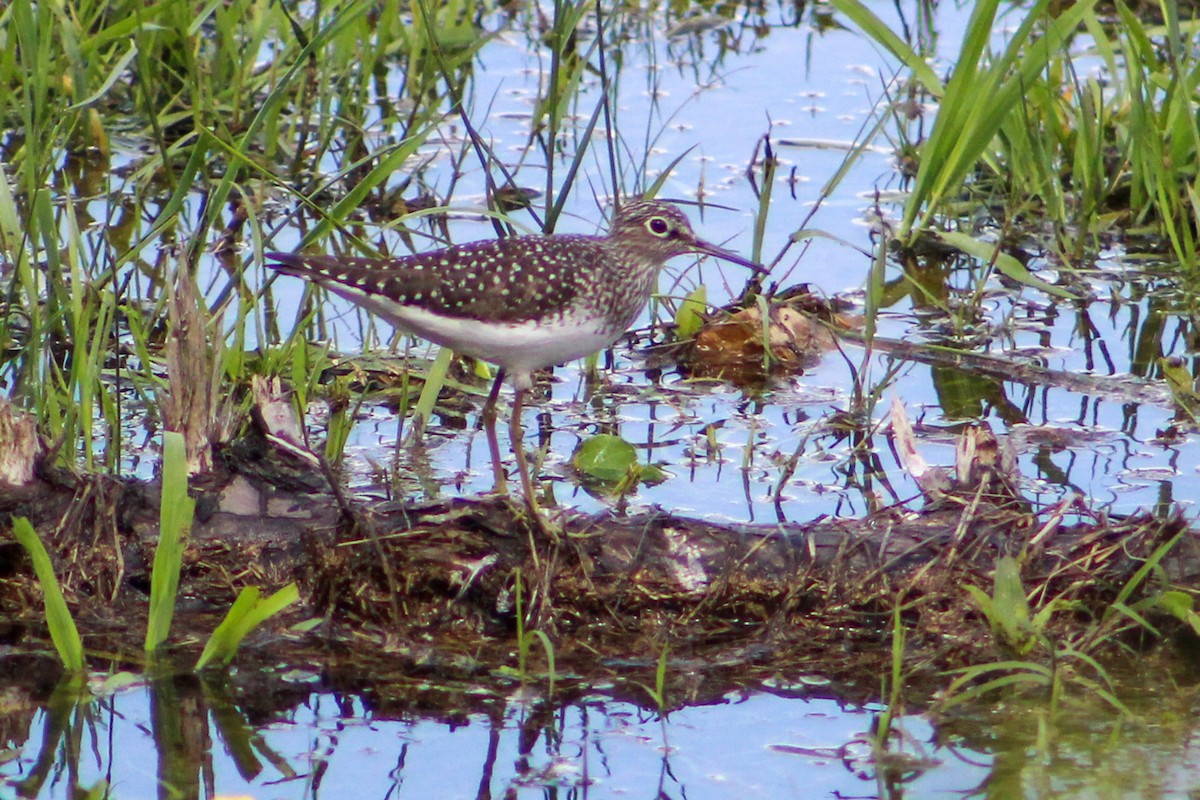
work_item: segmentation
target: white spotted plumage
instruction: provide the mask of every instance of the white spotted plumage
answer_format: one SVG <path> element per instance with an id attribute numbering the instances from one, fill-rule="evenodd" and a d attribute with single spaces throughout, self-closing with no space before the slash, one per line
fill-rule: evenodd
<path id="1" fill-rule="evenodd" d="M 531 371 L 585 356 L 611 345 L 647 303 L 661 268 L 667 259 L 688 253 L 707 254 L 756 267 L 735 254 L 698 239 L 680 210 L 658 201 L 631 201 L 617 214 L 607 236 L 564 235 L 528 236 L 474 242 L 416 255 L 389 259 L 368 259 L 269 253 L 279 271 L 304 277 L 373 312 L 400 328 L 462 353 L 473 355 L 501 366 L 518 386 L 529 386 Z"/>

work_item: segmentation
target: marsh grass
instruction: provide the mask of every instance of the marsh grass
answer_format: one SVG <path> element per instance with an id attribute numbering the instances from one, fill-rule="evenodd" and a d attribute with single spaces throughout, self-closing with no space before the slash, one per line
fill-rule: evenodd
<path id="1" fill-rule="evenodd" d="M 30 557 L 43 593 L 46 621 L 52 642 L 64 667 L 68 672 L 81 674 L 85 670 L 84 651 L 82 641 L 55 574 L 53 564 L 43 544 L 28 519 L 21 517 L 12 520 L 14 536 Z"/>
<path id="2" fill-rule="evenodd" d="M 668 729 L 669 704 L 667 686 L 669 674 L 669 646 L 665 644 L 660 648 L 656 664 L 653 687 L 640 682 L 635 683 L 646 692 L 654 703 L 657 711 L 662 734 L 662 744 L 663 748 L 669 748 Z"/>
<path id="3" fill-rule="evenodd" d="M 168 638 L 175 610 L 186 542 L 192 526 L 195 502 L 188 494 L 186 447 L 183 435 L 166 431 L 163 438 L 163 458 L 160 533 L 153 561 L 145 645 L 147 654 L 156 655 Z M 81 638 L 56 576 L 50 556 L 29 521 L 23 517 L 12 521 L 14 536 L 30 557 L 44 596 L 45 618 L 52 642 L 67 672 L 82 674 L 86 666 Z M 242 640 L 255 628 L 299 599 L 298 587 L 293 582 L 262 600 L 256 587 L 245 587 L 220 624 L 211 635 L 195 667 L 199 671 L 213 664 L 227 665 L 234 657 Z"/>
<path id="4" fill-rule="evenodd" d="M 547 663 L 547 696 L 552 697 L 555 691 L 557 675 L 555 663 L 555 651 L 553 643 L 545 632 L 536 628 L 528 628 L 527 616 L 529 610 L 525 607 L 524 596 L 524 584 L 521 572 L 517 570 L 514 574 L 514 586 L 516 630 L 516 642 L 518 650 L 517 674 L 524 683 L 530 678 L 529 665 L 532 646 L 535 641 L 541 644 Z"/>
<path id="5" fill-rule="evenodd" d="M 248 240 L 252 252 L 260 252 L 270 238 L 264 201 L 288 184 L 319 217 L 303 243 L 318 242 L 346 223 L 372 193 L 381 193 L 425 139 L 439 113 L 435 102 L 421 102 L 394 119 L 403 134 L 368 147 L 362 133 L 373 110 L 360 102 L 373 96 L 371 64 L 394 58 L 380 32 L 371 29 L 362 3 L 336 3 L 302 26 L 281 7 L 252 2 L 199 6 L 171 0 L 150 6 L 118 2 L 85 5 L 68 16 L 63 9 L 21 0 L 0 10 L 0 18 L 16 44 L 0 60 L 0 77 L 17 90 L 0 96 L 0 116 L 9 132 L 0 159 L 15 180 L 0 187 L 0 244 L 15 270 L 7 291 L 23 312 L 0 317 L 0 338 L 21 343 L 21 352 L 2 366 L 17 389 L 14 396 L 36 412 L 42 432 L 67 445 L 56 450 L 64 463 L 92 468 L 98 463 L 96 422 L 117 433 L 129 398 L 144 402 L 152 412 L 161 367 L 159 335 L 170 307 L 161 301 L 163 252 L 176 251 L 180 269 L 199 274 L 198 265 Z M 245 351 L 274 337 L 274 315 L 249 268 L 224 258 L 225 272 L 206 273 L 204 290 L 214 322 L 205 330 L 217 375 L 237 387 L 259 363 Z M 102 191 L 151 209 L 141 228 L 114 205 L 107 212 L 108 238 L 90 234 L 92 208 L 71 199 L 73 173 L 61 164 L 111 158 L 109 126 L 128 130 L 132 121 L 144 144 L 135 163 Z M 436 21 L 401 23 L 402 14 L 384 15 L 403 52 L 428 52 L 435 32 L 438 46 L 456 54 L 448 69 L 461 71 L 481 43 L 473 23 L 483 6 L 460 4 L 439 9 Z M 293 333 L 261 363 L 281 368 L 303 350 Z M 284 115 L 287 105 L 306 106 L 314 96 L 323 104 L 340 97 L 341 113 Z M 122 464 L 120 440 L 105 450 L 104 465 L 114 471 Z M 137 355 L 113 365 L 113 346 L 124 338 Z M 339 184 L 348 187 L 331 207 L 322 197 Z M 323 177 L 308 164 L 342 164 Z M 439 65 L 424 59 L 432 76 L 441 74 Z M 363 249 L 360 237 L 351 234 L 346 241 Z"/>
<path id="6" fill-rule="evenodd" d="M 145 640 L 146 652 L 156 651 L 168 637 L 175 610 L 186 541 L 192 526 L 195 502 L 188 494 L 186 447 L 183 435 L 166 431 L 163 435 L 162 483 L 159 539 L 155 552 L 152 569 L 149 615 Z"/>
<path id="7" fill-rule="evenodd" d="M 363 400 L 362 394 L 356 400 L 352 400 L 348 378 L 337 378 L 328 386 L 327 397 L 329 404 L 329 413 L 327 417 L 327 431 L 324 452 L 325 461 L 336 467 L 341 461 L 352 430 L 354 417 L 361 407 Z M 301 401 L 299 407 L 304 408 L 308 406 Z"/>
<path id="8" fill-rule="evenodd" d="M 931 230 L 959 227 L 958 237 L 977 237 L 962 201 L 991 208 L 990 218 L 1010 239 L 1028 234 L 1018 222 L 1033 215 L 1049 223 L 1052 233 L 1046 245 L 1065 268 L 1087 263 L 1106 239 L 1124 229 L 1146 226 L 1163 238 L 1178 262 L 1189 271 L 1196 267 L 1197 204 L 1196 179 L 1200 126 L 1191 110 L 1200 70 L 1175 4 L 1163 4 L 1165 24 L 1150 28 L 1124 2 L 1115 5 L 1121 24 L 1107 25 L 1089 1 L 1052 15 L 1047 1 L 1022 10 L 1003 46 L 993 49 L 999 3 L 976 3 L 950 77 L 944 83 L 923 60 L 923 55 L 890 30 L 866 6 L 853 0 L 835 0 L 834 5 L 902 64 L 917 85 L 938 101 L 938 113 L 927 136 L 916 148 L 919 163 L 897 236 L 908 247 Z M 1043 291 L 1051 291 L 996 256 L 989 258 L 978 250 L 998 244 L 985 240 L 966 250 L 962 238 L 947 242 L 1016 280 Z M 1078 72 L 1082 57 L 1102 63 L 1103 77 Z"/>
<path id="9" fill-rule="evenodd" d="M 257 587 L 244 587 L 222 621 L 213 632 L 195 666 L 197 672 L 215 663 L 226 667 L 235 656 L 242 640 L 260 624 L 299 600 L 299 589 L 295 583 L 291 583 L 266 598 L 261 598 Z"/>
<path id="10" fill-rule="evenodd" d="M 73 16 L 54 4 L 12 0 L 0 13 L 15 45 L 0 53 L 0 116 L 6 130 L 0 161 L 13 182 L 0 180 L 0 245 L 12 267 L 0 342 L 16 351 L 0 368 L 17 401 L 31 409 L 65 465 L 122 469 L 120 430 L 132 400 L 156 423 L 166 372 L 171 293 L 182 275 L 195 280 L 203 371 L 236 400 L 254 371 L 289 376 L 301 409 L 327 393 L 342 410 L 357 406 L 344 385 L 323 386 L 338 328 L 313 288 L 290 319 L 279 319 L 275 282 L 256 266 L 270 247 L 366 254 L 425 249 L 440 241 L 442 213 L 469 205 L 455 194 L 462 173 L 482 173 L 486 210 L 500 230 L 515 224 L 495 196 L 533 170 L 546 189 L 537 222 L 553 231 L 570 195 L 657 193 L 686 153 L 649 181 L 650 156 L 671 119 L 659 106 L 645 121 L 627 118 L 610 102 L 623 78 L 607 56 L 628 20 L 601 18 L 593 39 L 578 35 L 592 5 L 557 0 L 547 33 L 550 78 L 535 103 L 535 125 L 514 169 L 497 157 L 479 126 L 489 115 L 465 91 L 480 47 L 491 37 L 481 22 L 496 6 L 479 0 L 416 4 L 333 2 L 306 20 L 292 6 L 243 0 L 198 5 L 175 0 L 86 4 Z M 1199 71 L 1177 18 L 1155 31 L 1118 6 L 1124 25 L 1106 28 L 1087 1 L 1050 16 L 1048 2 L 1035 3 L 998 52 L 991 52 L 999 2 L 978 3 L 954 69 L 945 83 L 925 62 L 925 53 L 891 33 L 861 2 L 837 0 L 834 5 L 893 54 L 941 107 L 927 139 L 905 129 L 895 139 L 917 147 L 918 167 L 898 238 L 909 247 L 934 230 L 977 265 L 981 284 L 994 270 L 1037 291 L 1063 297 L 1064 291 L 1036 278 L 1007 252 L 1005 237 L 982 236 L 962 208 L 986 205 L 1001 224 L 1049 208 L 1056 250 L 1067 265 L 1079 262 L 1121 216 L 1163 232 L 1180 263 L 1195 266 L 1197 124 L 1191 106 Z M 167 434 L 163 450 L 163 539 L 156 555 L 147 651 L 166 642 L 174 608 L 182 543 L 192 515 L 177 437 Z M 251 590 L 240 596 L 200 663 L 225 662 L 249 629 L 289 595 L 263 600 Z M 415 213 L 397 201 L 425 194 L 425 152 L 453 114 L 465 131 L 433 205 Z M 878 310 L 914 285 L 887 282 L 888 243 L 881 241 L 868 280 L 867 342 L 875 334 Z M 553 642 L 518 610 L 518 671 L 525 677 L 535 639 L 546 652 L 551 694 L 556 680 Z M 1076 73 L 1069 50 L 1080 29 L 1089 33 L 1111 83 Z M 414 431 L 432 415 L 451 357 L 440 354 L 414 407 Z M 761 254 L 771 213 L 774 159 L 767 157 L 754 225 L 754 254 Z M 894 373 L 872 383 L 864 368 L 855 373 L 855 420 L 866 418 Z M 343 451 L 355 415 L 336 411 L 325 446 L 331 461 Z M 98 159 L 105 184 L 86 187 L 68 167 Z M 1019 608 L 995 590 L 990 609 L 1006 631 Z M 112 160 L 116 134 L 136 139 L 143 151 Z M 359 338 L 374 346 L 381 339 L 372 321 L 359 317 Z M 594 65 L 605 88 L 594 97 L 580 93 Z M 705 298 L 697 288 L 681 306 L 680 326 L 695 324 L 686 312 Z M 1057 677 L 1032 667 L 1020 679 L 1044 685 Z M 1115 608 L 1113 625 L 1135 621 L 1139 608 Z M 98 424 L 111 432 L 103 458 L 95 450 Z M 580 184 L 589 163 L 609 186 Z M 120 197 L 99 216 L 87 198 Z M 956 686 L 965 689 L 994 675 L 981 670 Z M 710 424 L 708 452 L 715 457 L 723 446 Z M 233 430 L 243 421 L 247 404 L 238 401 Z M 936 286 L 920 302 L 940 302 Z"/>
<path id="11" fill-rule="evenodd" d="M 898 598 L 893 607 L 892 618 L 891 652 L 890 669 L 881 688 L 881 697 L 885 698 L 886 706 L 881 714 L 873 722 L 874 733 L 873 742 L 874 757 L 877 762 L 884 760 L 884 755 L 888 750 L 895 720 L 902 712 L 904 682 L 904 655 L 907 632 L 902 616 L 902 601 Z"/>
<path id="12" fill-rule="evenodd" d="M 888 91 L 893 103 L 878 114 L 879 124 L 864 128 L 864 144 L 881 138 L 900 147 L 915 166 L 900 221 L 894 229 L 886 228 L 868 276 L 864 320 L 867 351 L 855 373 L 855 398 L 874 396 L 886 381 L 871 374 L 872 345 L 881 311 L 905 303 L 946 323 L 933 337 L 947 333 L 965 349 L 1001 344 L 1008 335 L 1008 320 L 997 320 L 991 336 L 979 336 L 979 321 L 989 318 L 986 297 L 999 278 L 1009 288 L 1015 282 L 1026 296 L 1076 304 L 1088 291 L 1097 258 L 1116 255 L 1127 264 L 1147 263 L 1171 283 L 1181 305 L 1195 306 L 1200 152 L 1194 105 L 1200 71 L 1192 43 L 1197 26 L 1180 20 L 1176 4 L 1163 4 L 1164 24 L 1149 25 L 1124 3 L 1113 5 L 1119 25 L 1084 2 L 1059 14 L 1044 3 L 1018 9 L 987 3 L 973 5 L 968 31 L 946 77 L 929 69 L 925 40 L 905 41 L 861 2 L 838 0 L 833 4 L 866 35 L 895 57 L 905 78 Z M 946 417 L 973 416 L 990 401 L 987 382 L 956 371 L 936 370 L 935 388 Z M 1149 314 L 1138 332 L 1129 371 L 1156 381 L 1166 375 L 1160 355 L 1173 348 L 1155 314 Z M 936 117 L 915 119 L 904 112 L 923 97 L 937 102 Z M 1030 270 L 1033 265 L 1058 270 L 1057 282 Z"/>
<path id="13" fill-rule="evenodd" d="M 541 43 L 550 76 L 538 95 L 530 137 L 514 165 L 497 157 L 475 123 L 487 117 L 466 91 L 478 52 L 494 35 L 483 23 L 497 8 L 490 0 L 420 3 L 408 10 L 394 1 L 372 14 L 362 2 L 336 2 L 305 19 L 286 7 L 247 0 L 197 6 L 176 0 L 146 6 L 125 0 L 88 4 L 74 11 L 18 0 L 0 11 L 15 46 L 0 54 L 0 79 L 15 89 L 0 96 L 0 116 L 8 137 L 0 143 L 0 164 L 14 179 L 0 186 L 0 245 L 13 269 L 7 289 L 12 311 L 0 316 L 0 341 L 16 344 L 17 354 L 0 365 L 16 401 L 35 412 L 41 432 L 62 445 L 55 450 L 61 465 L 119 472 L 128 461 L 122 431 L 132 413 L 156 420 L 170 359 L 162 335 L 176 306 L 168 300 L 183 276 L 195 282 L 205 373 L 228 406 L 221 432 L 213 431 L 214 446 L 247 422 L 246 387 L 253 372 L 288 375 L 302 409 L 323 393 L 323 359 L 311 357 L 307 339 L 339 344 L 320 292 L 310 287 L 294 319 L 279 319 L 272 277 L 256 266 L 263 250 L 279 246 L 365 254 L 429 247 L 415 237 L 434 238 L 470 158 L 486 179 L 488 209 L 498 229 L 513 226 L 496 194 L 520 184 L 520 170 L 538 169 L 545 203 L 533 219 L 552 231 L 589 164 L 600 165 L 616 195 L 658 191 L 674 165 L 648 183 L 642 145 L 628 142 L 610 100 L 620 78 L 608 65 L 628 20 L 581 2 L 557 1 Z M 458 115 L 466 134 L 451 161 L 458 166 L 442 198 L 414 213 L 398 201 L 423 191 L 424 149 L 450 115 Z M 440 359 L 414 409 L 418 431 L 443 387 Z M 345 414 L 327 441 L 330 455 L 341 454 L 353 417 Z M 374 322 L 359 315 L 360 339 L 376 343 Z M 670 120 L 646 121 L 645 140 L 652 143 Z M 594 64 L 605 92 L 584 94 Z M 116 198 L 142 211 L 130 215 L 120 203 L 99 204 L 96 197 Z M 79 184 L 83 173 L 103 175 L 99 187 Z M 113 140 L 136 143 L 134 155 Z M 295 241 L 275 238 L 286 228 Z M 280 204 L 296 209 L 281 217 Z"/>
<path id="14" fill-rule="evenodd" d="M 938 705 L 943 710 L 979 699 L 995 691 L 1034 690 L 1044 692 L 1052 717 L 1073 692 L 1082 691 L 1102 698 L 1115 710 L 1128 713 L 1117 695 L 1108 671 L 1095 654 L 1101 646 L 1116 643 L 1114 633 L 1103 619 L 1123 605 L 1120 597 L 1091 630 L 1093 635 L 1082 640 L 1066 642 L 1057 641 L 1051 627 L 1054 615 L 1082 612 L 1080 604 L 1053 599 L 1045 603 L 1035 614 L 1031 609 L 1020 572 L 1020 560 L 1004 555 L 996 562 L 991 595 L 974 586 L 965 587 L 976 606 L 989 622 L 999 649 L 1014 656 L 1008 659 L 973 665 L 953 672 L 956 676 L 947 687 Z M 1143 575 L 1154 567 L 1173 543 L 1169 542 L 1155 553 L 1137 574 Z M 1132 592 L 1142 582 L 1135 575 L 1122 592 Z"/>

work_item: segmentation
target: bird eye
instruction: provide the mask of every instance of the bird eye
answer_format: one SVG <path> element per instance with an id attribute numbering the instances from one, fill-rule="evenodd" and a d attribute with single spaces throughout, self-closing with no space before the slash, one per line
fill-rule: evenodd
<path id="1" fill-rule="evenodd" d="M 668 221 L 662 217 L 654 217 L 647 221 L 646 228 L 653 234 L 662 237 L 667 235 L 670 229 Z"/>

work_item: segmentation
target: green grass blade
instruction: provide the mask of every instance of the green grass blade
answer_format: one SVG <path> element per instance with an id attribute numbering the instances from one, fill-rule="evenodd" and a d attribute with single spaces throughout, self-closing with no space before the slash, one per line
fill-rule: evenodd
<path id="1" fill-rule="evenodd" d="M 707 310 L 707 294 L 705 285 L 701 284 L 682 301 L 675 316 L 675 333 L 677 341 L 684 341 L 692 338 L 702 328 Z"/>
<path id="2" fill-rule="evenodd" d="M 1066 299 L 1076 299 L 1076 295 L 1069 291 L 1039 278 L 1027 269 L 1021 262 L 1011 255 L 1000 251 L 998 244 L 982 241 L 964 233 L 945 231 L 939 231 L 933 234 L 936 239 L 968 255 L 987 263 L 993 263 L 1000 272 L 1011 279 L 1054 296 Z"/>
<path id="3" fill-rule="evenodd" d="M 93 93 L 84 99 L 64 109 L 70 111 L 86 107 L 102 99 L 117 82 L 125 75 L 129 65 L 137 55 L 137 50 L 134 44 L 130 43 L 127 51 L 112 67 L 102 83 Z"/>
<path id="4" fill-rule="evenodd" d="M 556 664 L 554 647 L 547 634 L 540 630 L 535 629 L 527 635 L 536 637 L 541 644 L 545 653 L 547 661 L 548 679 L 548 695 L 553 696 L 555 691 L 556 677 Z"/>
<path id="5" fill-rule="evenodd" d="M 857 25 L 871 38 L 886 49 L 912 71 L 915 78 L 929 93 L 940 97 L 944 89 L 942 82 L 923 57 L 915 51 L 862 3 L 857 0 L 831 0 L 831 5 Z"/>
<path id="6" fill-rule="evenodd" d="M 191 531 L 195 502 L 188 494 L 186 454 L 183 436 L 176 432 L 163 432 L 163 458 L 159 540 L 155 553 L 151 581 L 150 609 L 144 649 L 151 651 L 157 649 L 165 640 L 169 632 L 175 605 L 186 537 Z"/>
<path id="7" fill-rule="evenodd" d="M 975 4 L 953 73 L 943 92 L 935 123 L 926 142 L 921 147 L 920 164 L 901 227 L 900 238 L 911 243 L 914 231 L 926 227 L 946 197 L 958 191 L 967 175 L 980 160 L 995 161 L 989 149 L 1007 119 L 1025 100 L 1030 87 L 1038 83 L 1054 52 L 1062 51 L 1079 26 L 1091 16 L 1095 0 L 1083 0 L 1053 19 L 1047 12 L 1047 0 L 1041 0 L 1026 12 L 1025 20 L 1009 38 L 1006 49 L 996 57 L 985 56 L 992 35 L 998 0 Z M 836 0 L 835 4 L 873 38 L 903 61 L 923 84 L 934 86 L 923 63 L 917 63 L 914 53 L 865 8 L 850 0 Z M 979 103 L 979 97 L 989 97 L 988 103 Z"/>
<path id="8" fill-rule="evenodd" d="M 450 349 L 442 347 L 439 351 L 428 371 L 424 385 L 413 412 L 412 436 L 419 436 L 432 415 L 438 396 L 445 383 L 454 355 Z"/>
<path id="9" fill-rule="evenodd" d="M 11 264 L 17 264 L 26 260 L 28 254 L 24 246 L 25 238 L 24 228 L 15 198 L 12 193 L 7 180 L 0 182 L 0 248 L 7 256 Z M 0 168 L 4 168 L 4 163 L 0 161 Z"/>
<path id="10" fill-rule="evenodd" d="M 1122 587 L 1114 601 L 1110 610 L 1106 610 L 1103 618 L 1107 620 L 1111 613 L 1115 611 L 1118 606 L 1125 606 L 1133 593 L 1146 579 L 1153 570 L 1158 569 L 1162 561 L 1181 539 L 1187 531 L 1183 530 L 1159 546 L 1155 550 Z"/>
<path id="11" fill-rule="evenodd" d="M 71 672 L 82 672 L 84 668 L 83 648 L 81 639 L 56 577 L 51 560 L 43 544 L 26 517 L 13 518 L 13 533 L 17 540 L 30 556 L 44 596 L 45 616 L 52 641 L 65 668 Z"/>
<path id="12" fill-rule="evenodd" d="M 213 632 L 194 668 L 199 671 L 216 662 L 226 666 L 233 659 L 241 642 L 255 627 L 300 599 L 297 584 L 291 583 L 265 599 L 261 599 L 257 587 L 244 587 L 223 620 Z"/>
<path id="13" fill-rule="evenodd" d="M 692 153 L 696 146 L 691 146 L 670 161 L 661 171 L 650 185 L 641 193 L 641 197 L 645 199 L 654 199 L 672 176 L 676 167 L 682 162 L 685 157 Z"/>

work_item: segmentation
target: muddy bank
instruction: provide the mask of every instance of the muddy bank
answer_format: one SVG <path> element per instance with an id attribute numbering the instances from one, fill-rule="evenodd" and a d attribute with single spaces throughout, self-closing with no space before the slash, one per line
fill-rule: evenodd
<path id="1" fill-rule="evenodd" d="M 510 680 L 518 659 L 518 607 L 551 644 L 559 686 L 651 676 L 665 647 L 674 698 L 681 703 L 719 696 L 733 684 L 776 676 L 822 675 L 865 697 L 880 691 L 880 674 L 890 668 L 893 612 L 899 605 L 906 632 L 904 666 L 907 682 L 932 689 L 946 681 L 943 670 L 1013 657 L 965 589 L 972 585 L 992 595 L 994 566 L 1001 555 L 1021 556 L 1021 579 L 1035 609 L 1058 603 L 1044 633 L 1057 641 L 1146 646 L 1154 641 L 1126 615 L 1107 612 L 1119 598 L 1129 607 L 1171 584 L 1192 585 L 1200 568 L 1200 539 L 1179 517 L 1111 519 L 1081 503 L 1038 509 L 1012 491 L 1010 482 L 986 465 L 936 482 L 912 507 L 887 508 L 863 518 L 762 525 L 724 525 L 654 510 L 630 515 L 548 511 L 549 531 L 531 524 L 523 507 L 503 499 L 456 499 L 417 507 L 353 497 L 345 507 L 315 479 L 287 479 L 224 457 L 221 470 L 194 482 L 198 514 L 187 550 L 173 635 L 180 663 L 189 664 L 240 588 L 253 585 L 267 593 L 295 580 L 303 601 L 249 637 L 236 663 L 304 664 L 345 689 L 407 684 L 422 676 L 475 681 Z M 88 648 L 113 663 L 139 663 L 159 510 L 158 485 L 104 476 L 41 470 L 31 484 L 0 490 L 0 518 L 28 516 L 45 541 Z M 40 591 L 24 552 L 6 530 L 0 533 L 0 605 L 9 645 L 45 647 Z M 530 640 L 529 674 L 547 675 L 547 657 L 540 641 Z M 1179 536 L 1150 577 L 1135 577 L 1157 548 Z M 1163 632 L 1180 629 L 1166 614 L 1147 606 L 1141 612 Z"/>

